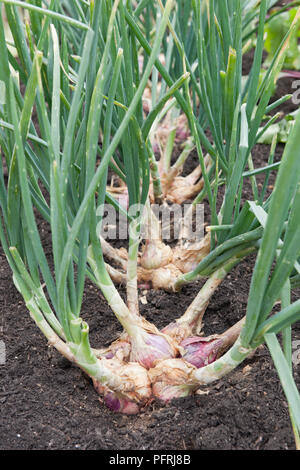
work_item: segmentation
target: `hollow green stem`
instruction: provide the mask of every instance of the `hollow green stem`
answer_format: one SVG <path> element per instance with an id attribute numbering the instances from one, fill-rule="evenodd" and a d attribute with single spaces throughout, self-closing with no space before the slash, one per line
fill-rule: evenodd
<path id="1" fill-rule="evenodd" d="M 200 333 L 201 327 L 202 319 L 210 300 L 212 296 L 216 291 L 219 286 L 230 271 L 236 265 L 240 262 L 240 257 L 233 258 L 227 263 L 213 273 L 205 283 L 194 300 L 189 306 L 184 315 L 177 320 L 177 324 L 186 323 L 190 325 L 197 324 L 197 333 Z"/>
<path id="2" fill-rule="evenodd" d="M 89 247 L 87 259 L 90 266 L 93 272 L 95 279 L 96 283 L 101 290 L 109 305 L 123 327 L 131 337 L 136 334 L 136 318 L 133 318 L 133 315 L 123 300 L 121 296 L 112 281 L 106 270 L 107 269 L 100 269 L 94 258 L 92 247 Z"/>
<path id="3" fill-rule="evenodd" d="M 138 250 L 140 242 L 140 237 L 139 222 L 135 220 L 135 221 L 130 224 L 129 231 L 129 246 L 128 253 L 127 276 L 127 302 L 129 310 L 134 314 L 137 314 L 139 309 L 138 302 L 137 269 Z"/>

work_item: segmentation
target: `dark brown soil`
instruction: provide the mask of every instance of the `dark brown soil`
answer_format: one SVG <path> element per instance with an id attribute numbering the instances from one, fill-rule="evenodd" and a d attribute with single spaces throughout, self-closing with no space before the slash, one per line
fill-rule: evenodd
<path id="1" fill-rule="evenodd" d="M 5 342 L 7 358 L 6 363 L 0 366 L 0 401 L 1 407 L 0 450 L 76 450 L 252 450 L 290 450 L 295 448 L 287 404 L 278 377 L 267 348 L 263 346 L 257 350 L 254 356 L 246 361 L 233 373 L 215 384 L 205 387 L 196 396 L 175 400 L 167 405 L 154 401 L 136 417 L 115 414 L 107 409 L 95 391 L 90 380 L 77 368 L 60 356 L 54 349 L 47 346 L 46 340 L 30 318 L 22 298 L 15 289 L 7 262 L 1 250 L 0 255 L 0 300 L 1 304 L 0 339 Z M 221 333 L 245 315 L 251 275 L 255 258 L 251 257 L 234 269 L 214 296 L 205 316 L 204 334 Z M 91 283 L 87 282 L 82 314 L 91 329 L 91 342 L 94 347 L 104 346 L 116 338 L 121 329 L 101 294 Z M 161 328 L 182 314 L 199 290 L 199 282 L 183 289 L 178 295 L 159 291 L 141 291 L 141 295 L 146 295 L 147 305 L 141 304 L 141 314 Z M 257 146 L 253 155 L 257 166 L 267 161 L 269 146 Z M 300 322 L 293 327 L 293 340 L 300 340 Z M 46 227 L 43 239 L 50 252 L 51 244 Z M 300 373 L 298 366 L 294 376 L 300 388 Z M 245 189 L 243 198 L 251 197 L 249 184 Z M 280 158 L 283 146 L 278 146 L 276 158 Z M 284 90 L 281 94 L 290 92 L 288 81 Z M 272 188 L 274 176 L 270 182 L 269 192 Z M 191 160 L 191 167 L 196 163 Z"/>
<path id="2" fill-rule="evenodd" d="M 0 272 L 1 282 L 1 337 L 5 341 L 7 352 L 7 362 L 0 367 L 0 400 L 1 406 L 0 449 L 29 449 L 152 450 L 192 450 L 197 449 L 224 450 L 295 449 L 286 401 L 266 346 L 260 349 L 231 375 L 211 386 L 203 388 L 200 395 L 174 401 L 167 406 L 155 401 L 138 416 L 126 416 L 112 413 L 101 403 L 91 383 L 78 368 L 71 365 L 54 350 L 48 347 L 45 339 L 30 318 L 23 301 L 12 284 L 10 272 L 5 259 L 1 254 Z M 243 263 L 232 272 L 214 297 L 207 311 L 204 329 L 206 334 L 219 333 L 233 324 L 245 314 L 253 258 Z M 90 324 L 92 344 L 96 346 L 110 343 L 120 329 L 102 296 L 90 283 L 86 290 L 82 315 Z M 185 287 L 179 295 L 149 291 L 147 295 L 148 305 L 141 305 L 141 313 L 161 328 L 180 315 L 197 292 L 199 285 Z M 294 327 L 294 339 L 300 339 L 300 324 Z M 295 373 L 295 378 L 300 386 L 299 368 Z"/>

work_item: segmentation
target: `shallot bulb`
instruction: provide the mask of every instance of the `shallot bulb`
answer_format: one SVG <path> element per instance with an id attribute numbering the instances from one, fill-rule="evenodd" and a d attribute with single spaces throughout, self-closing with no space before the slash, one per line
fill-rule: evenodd
<path id="1" fill-rule="evenodd" d="M 108 348 L 101 350 L 96 351 L 96 356 L 100 358 L 111 359 L 116 358 L 120 360 L 121 361 L 127 361 L 129 357 L 130 353 L 130 344 L 128 339 L 119 338 L 119 339 L 113 342 Z"/>
<path id="2" fill-rule="evenodd" d="M 134 363 L 123 363 L 116 358 L 110 360 L 102 359 L 107 367 L 113 371 L 121 380 L 121 384 L 115 385 L 108 379 L 107 383 L 102 383 L 94 378 L 93 379 L 93 383 L 96 390 L 99 394 L 103 396 L 103 400 L 107 407 L 112 411 L 127 414 L 137 414 L 142 406 L 151 398 L 151 386 L 148 374 L 146 369 L 138 364 Z"/>
<path id="3" fill-rule="evenodd" d="M 190 131 L 186 128 L 181 126 L 176 128 L 176 138 L 179 142 L 183 142 L 187 140 L 190 135 Z"/>
<path id="4" fill-rule="evenodd" d="M 203 367 L 215 361 L 218 357 L 219 352 L 224 343 L 224 339 L 220 338 L 213 338 L 189 337 L 180 343 L 180 346 L 184 348 L 184 353 L 182 357 L 187 362 L 193 365 L 198 368 Z"/>
<path id="5" fill-rule="evenodd" d="M 156 367 L 149 370 L 149 375 L 152 385 L 153 394 L 162 401 L 167 402 L 175 398 L 185 397 L 190 395 L 197 389 L 197 384 L 191 378 L 195 368 L 187 363 L 182 359 L 171 359 L 159 362 Z"/>
<path id="6" fill-rule="evenodd" d="M 131 349 L 130 361 L 138 363 L 147 369 L 153 368 L 158 361 L 176 357 L 178 354 L 178 349 L 173 343 L 172 339 L 162 334 L 149 333 L 144 330 L 140 330 L 135 336 L 131 338 L 132 350 Z"/>
<path id="7" fill-rule="evenodd" d="M 147 240 L 140 262 L 142 267 L 146 269 L 156 269 L 160 267 L 164 266 L 171 262 L 173 256 L 171 248 L 159 240 Z"/>
<path id="8" fill-rule="evenodd" d="M 192 330 L 192 326 L 187 322 L 176 322 L 176 321 L 169 324 L 161 330 L 163 332 L 162 333 L 166 334 L 171 337 L 180 344 L 181 342 L 191 334 Z"/>
<path id="9" fill-rule="evenodd" d="M 109 391 L 104 394 L 104 401 L 107 407 L 112 411 L 121 413 L 131 415 L 137 414 L 139 412 L 139 408 L 138 404 L 125 399 L 124 397 L 120 396 L 116 393 Z"/>

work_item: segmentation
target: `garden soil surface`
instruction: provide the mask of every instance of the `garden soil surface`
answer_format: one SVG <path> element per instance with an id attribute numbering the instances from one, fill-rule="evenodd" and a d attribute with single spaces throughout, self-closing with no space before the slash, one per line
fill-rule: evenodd
<path id="1" fill-rule="evenodd" d="M 90 379 L 79 369 L 68 362 L 51 347 L 30 318 L 23 301 L 13 284 L 9 267 L 1 250 L 0 257 L 0 340 L 4 341 L 6 349 L 6 362 L 0 365 L 0 400 L 1 410 L 0 433 L 0 450 L 187 450 L 290 450 L 295 448 L 287 403 L 274 366 L 267 348 L 263 346 L 231 374 L 209 386 L 202 387 L 196 395 L 186 398 L 173 400 L 169 405 L 153 400 L 139 415 L 129 416 L 114 413 L 107 409 L 95 391 Z M 236 267 L 226 279 L 213 297 L 205 315 L 203 331 L 205 335 L 222 332 L 234 324 L 245 315 L 251 276 L 255 260 L 253 255 Z M 146 297 L 147 303 L 141 303 L 141 314 L 161 328 L 180 316 L 195 296 L 201 286 L 199 282 L 183 288 L 178 295 L 162 291 L 140 290 L 141 296 Z M 90 326 L 92 346 L 97 347 L 108 345 L 122 331 L 98 289 L 87 281 L 82 312 L 82 316 Z M 263 165 L 268 159 L 269 146 L 256 146 L 253 156 L 256 167 Z M 40 228 L 45 248 L 50 254 L 51 248 L 50 231 L 42 222 Z M 280 96 L 291 91 L 289 81 L 280 81 L 278 92 Z M 300 340 L 300 322 L 293 326 L 293 344 Z M 300 389 L 300 366 L 293 365 L 295 379 Z M 251 198 L 250 185 L 246 184 L 243 199 Z M 283 147 L 278 145 L 276 159 L 280 158 Z M 189 161 L 191 166 L 198 161 L 196 156 Z M 273 175 L 268 190 L 272 191 Z M 299 292 L 294 292 L 295 298 L 299 298 Z"/>

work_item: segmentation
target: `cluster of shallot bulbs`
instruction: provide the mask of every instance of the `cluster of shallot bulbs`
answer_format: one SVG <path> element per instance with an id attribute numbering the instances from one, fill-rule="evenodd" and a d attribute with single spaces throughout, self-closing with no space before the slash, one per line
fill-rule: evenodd
<path id="1" fill-rule="evenodd" d="M 122 385 L 113 390 L 94 380 L 95 388 L 109 409 L 126 414 L 135 414 L 155 399 L 167 402 L 173 399 L 187 396 L 192 394 L 199 389 L 199 384 L 194 377 L 194 371 L 214 362 L 235 342 L 240 332 L 243 320 L 221 335 L 214 335 L 209 337 L 189 336 L 179 343 L 171 335 L 172 327 L 159 331 L 154 325 L 139 317 L 135 335 L 130 337 L 124 333 L 106 349 L 100 350 L 97 353 L 99 360 L 105 361 L 105 365 L 122 379 Z M 171 332 L 167 335 L 164 330 Z"/>

